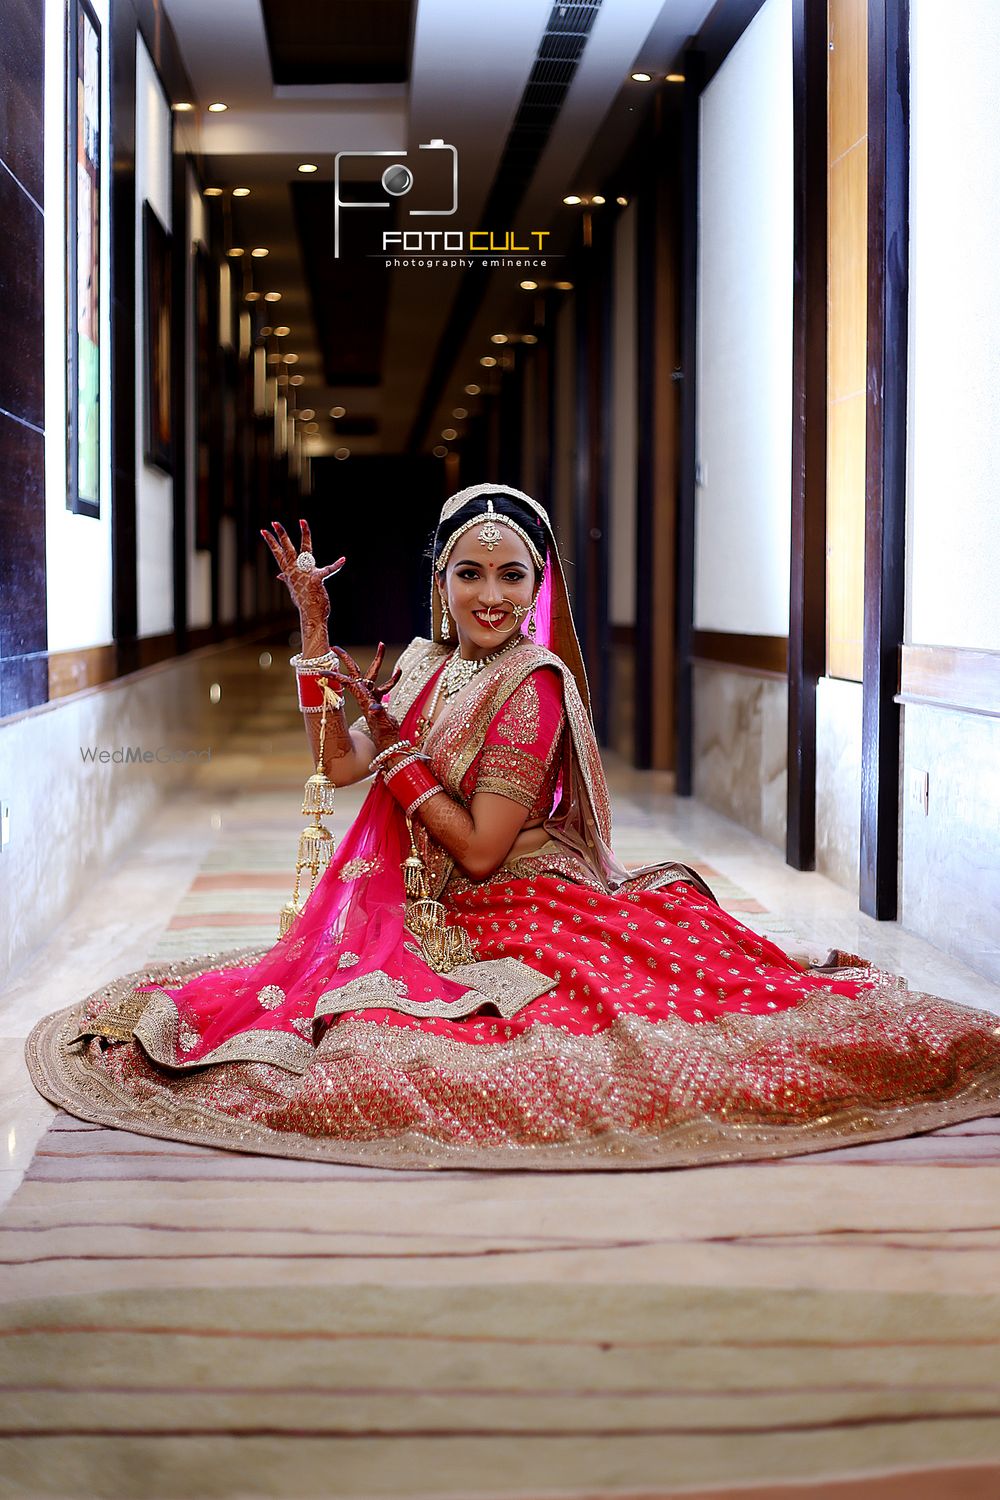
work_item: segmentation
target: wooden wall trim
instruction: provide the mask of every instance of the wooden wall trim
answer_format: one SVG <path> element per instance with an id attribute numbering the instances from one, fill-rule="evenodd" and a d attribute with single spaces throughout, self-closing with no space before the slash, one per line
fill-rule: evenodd
<path id="1" fill-rule="evenodd" d="M 789 644 L 788 638 L 716 631 L 696 630 L 692 634 L 691 661 L 736 667 L 764 675 L 785 677 L 787 673 Z"/>
<path id="2" fill-rule="evenodd" d="M 793 361 L 792 460 L 789 597 L 786 863 L 805 871 L 816 867 L 816 685 L 826 668 L 827 304 L 828 300 L 827 226 L 827 74 L 828 68 L 827 9 L 804 0 L 793 0 L 794 234 L 793 265 Z"/>
<path id="3" fill-rule="evenodd" d="M 1000 718 L 1000 652 L 965 648 L 905 644 L 901 649 L 899 687 L 896 703 L 931 706 Z"/>
<path id="4" fill-rule="evenodd" d="M 860 860 L 860 904 L 863 911 L 879 920 L 895 920 L 898 904 L 899 784 L 899 708 L 896 702 L 898 654 L 903 635 L 907 392 L 909 160 L 909 0 L 869 0 L 868 147 L 868 240 L 866 454 L 866 510 Z"/>
<path id="5" fill-rule="evenodd" d="M 117 674 L 117 649 L 113 643 L 100 646 L 67 650 L 48 653 L 48 694 L 50 699 L 60 698 L 112 680 Z"/>

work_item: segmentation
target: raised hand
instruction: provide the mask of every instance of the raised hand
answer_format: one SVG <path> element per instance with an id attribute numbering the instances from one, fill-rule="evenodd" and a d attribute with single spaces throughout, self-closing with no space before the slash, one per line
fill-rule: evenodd
<path id="1" fill-rule="evenodd" d="M 377 680 L 384 656 L 384 644 L 380 642 L 367 672 L 363 673 L 357 662 L 339 646 L 333 648 L 344 670 L 328 672 L 329 677 L 347 688 L 360 706 L 372 739 L 379 751 L 395 743 L 400 737 L 400 725 L 381 701 L 399 680 L 400 672 L 398 667 L 384 684 L 378 685 Z"/>
<path id="2" fill-rule="evenodd" d="M 330 612 L 330 602 L 325 583 L 326 579 L 341 570 L 346 560 L 343 556 L 329 566 L 317 567 L 312 551 L 311 530 L 306 520 L 300 518 L 301 549 L 298 553 L 283 527 L 277 520 L 271 523 L 274 533 L 261 529 L 261 534 L 279 565 L 279 577 L 284 581 L 299 612 L 304 648 L 309 640 L 315 643 L 317 637 L 325 637 L 326 625 Z"/>

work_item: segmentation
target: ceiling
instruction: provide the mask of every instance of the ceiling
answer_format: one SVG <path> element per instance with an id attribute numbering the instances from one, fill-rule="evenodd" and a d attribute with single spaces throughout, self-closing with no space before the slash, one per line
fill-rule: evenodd
<path id="1" fill-rule="evenodd" d="M 315 455 L 349 445 L 352 454 L 430 449 L 457 404 L 473 407 L 462 387 L 484 376 L 479 357 L 497 352 L 489 335 L 529 330 L 532 298 L 519 288 L 524 269 L 389 268 L 379 254 L 384 229 L 549 230 L 553 250 L 569 250 L 579 234 L 579 211 L 562 205 L 565 193 L 595 193 L 641 120 L 654 86 L 631 82 L 629 73 L 640 68 L 661 77 L 712 8 L 712 0 L 589 0 L 557 6 L 545 0 L 314 0 L 289 6 L 286 0 L 163 0 L 195 91 L 206 185 L 222 187 L 232 245 L 267 248 L 267 258 L 240 258 L 244 287 L 282 293 L 267 315 L 291 330 L 279 347 L 298 356 L 298 406 L 314 409 L 319 430 L 308 442 Z M 388 208 L 342 212 L 340 258 L 334 256 L 334 155 L 339 152 L 368 153 L 343 163 L 341 199 L 389 201 L 378 180 L 391 153 L 413 170 L 414 190 Z M 419 218 L 406 210 L 448 202 L 449 154 L 418 149 L 434 139 L 458 148 L 459 190 L 456 214 Z M 560 279 L 557 259 L 536 278 Z M 228 189 L 248 186 L 250 195 L 233 200 Z M 214 100 L 228 104 L 225 113 L 206 112 Z M 332 406 L 345 407 L 344 419 L 330 418 Z M 301 175 L 299 163 L 313 163 L 318 171 Z"/>

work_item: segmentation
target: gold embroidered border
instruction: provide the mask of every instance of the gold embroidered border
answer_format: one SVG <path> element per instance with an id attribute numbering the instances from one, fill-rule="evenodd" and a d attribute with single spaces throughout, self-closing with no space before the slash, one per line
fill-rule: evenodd
<path id="1" fill-rule="evenodd" d="M 474 1013 L 486 1004 L 493 1004 L 503 1018 L 508 1019 L 533 1000 L 553 988 L 557 982 L 515 959 L 489 960 L 457 967 L 447 974 L 449 980 L 471 986 L 452 1001 L 414 1001 L 398 991 L 390 977 L 382 970 L 370 971 L 338 989 L 325 992 L 318 997 L 314 1014 L 316 1019 L 345 1012 L 385 1006 L 413 1017 L 460 1019 Z"/>
<path id="2" fill-rule="evenodd" d="M 547 771 L 546 762 L 530 751 L 511 745 L 487 745 L 483 751 L 475 791 L 494 793 L 520 803 L 530 810 L 534 805 Z"/>
<path id="3" fill-rule="evenodd" d="M 42 1019 L 26 1041 L 26 1057 L 33 1082 L 43 1095 L 84 1120 L 146 1135 L 268 1155 L 398 1168 L 626 1170 L 781 1157 L 903 1137 L 1000 1111 L 1000 1068 L 995 1061 L 1000 1026 L 992 1015 L 908 990 L 895 976 L 850 967 L 831 974 L 836 980 L 863 973 L 875 980 L 869 1004 L 882 1006 L 891 1024 L 925 1006 L 942 1006 L 969 1019 L 969 1039 L 962 1059 L 936 1093 L 874 1105 L 858 1100 L 824 1101 L 821 1112 L 806 1120 L 701 1117 L 672 1120 L 651 1131 L 624 1130 L 615 1122 L 613 1090 L 604 1127 L 575 1135 L 564 1120 L 560 1139 L 486 1146 L 402 1127 L 394 1134 L 361 1140 L 363 1121 L 354 1111 L 342 1134 L 310 1136 L 297 1130 L 282 1131 L 220 1111 L 211 1103 L 223 1075 L 232 1096 L 258 1097 L 262 1085 L 291 1107 L 304 1081 L 276 1067 L 262 1084 L 258 1064 L 225 1064 L 187 1080 L 180 1094 L 165 1079 L 131 1078 L 135 1096 L 109 1076 L 99 1046 L 72 1041 L 88 1008 L 114 991 L 120 999 L 139 982 L 168 981 L 237 960 L 228 954 L 184 964 L 126 975 L 90 1000 Z M 501 1080 L 527 1104 L 559 1058 L 571 1056 L 588 1077 L 611 1079 L 618 1060 L 644 1054 L 652 1077 L 659 1057 L 719 1055 L 728 1065 L 756 1055 L 763 1043 L 814 1042 L 855 1024 L 858 1002 L 821 991 L 798 1007 L 766 1016 L 730 1015 L 721 1023 L 647 1022 L 631 1017 L 592 1037 L 569 1037 L 552 1026 L 538 1026 L 509 1042 L 472 1046 L 408 1029 L 360 1021 L 345 1021 L 326 1032 L 316 1067 L 344 1058 L 371 1059 L 373 1067 L 405 1068 L 411 1082 L 425 1070 L 453 1091 L 467 1086 L 486 1099 Z M 436 1123 L 445 1131 L 451 1116 L 446 1108 Z M 980 1063 L 976 1065 L 973 1038 L 981 1038 Z"/>

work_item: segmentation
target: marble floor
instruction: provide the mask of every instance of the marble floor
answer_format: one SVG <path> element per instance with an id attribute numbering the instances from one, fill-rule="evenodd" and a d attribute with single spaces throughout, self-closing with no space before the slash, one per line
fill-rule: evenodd
<path id="1" fill-rule="evenodd" d="M 23 1041 L 38 1018 L 85 996 L 118 974 L 139 968 L 156 953 L 195 953 L 223 945 L 195 927 L 166 941 L 176 911 L 201 869 L 241 865 L 236 851 L 251 844 L 256 862 L 291 870 L 296 830 L 295 788 L 309 768 L 300 721 L 287 702 L 287 683 L 273 670 L 247 693 L 246 718 L 208 766 L 200 767 L 186 789 L 172 794 L 133 842 L 0 993 L 0 1206 L 10 1198 L 55 1112 L 32 1088 L 23 1058 Z M 673 796 L 669 774 L 636 771 L 611 754 L 606 761 L 615 801 L 615 851 L 628 863 L 664 857 L 666 851 L 710 867 L 762 909 L 758 916 L 741 911 L 740 917 L 791 950 L 821 957 L 833 946 L 859 953 L 908 979 L 911 986 L 1000 1013 L 1000 988 L 895 923 L 877 923 L 858 911 L 855 897 L 819 874 L 793 871 L 771 845 L 696 801 Z M 360 787 L 339 792 L 333 831 L 341 833 L 362 800 Z M 256 942 L 259 933 L 249 930 L 233 942 Z"/>

